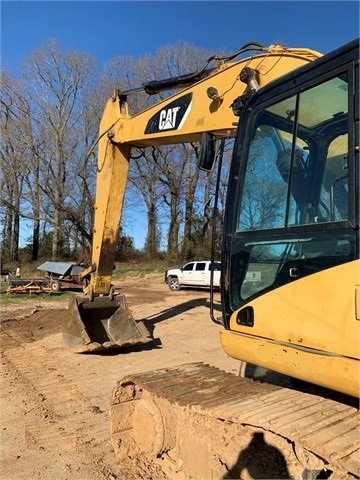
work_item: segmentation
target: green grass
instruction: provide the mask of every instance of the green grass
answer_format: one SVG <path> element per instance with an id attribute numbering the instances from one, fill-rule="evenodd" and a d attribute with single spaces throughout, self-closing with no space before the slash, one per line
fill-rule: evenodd
<path id="1" fill-rule="evenodd" d="M 3 307 L 16 305 L 19 306 L 26 307 L 26 304 L 35 300 L 38 300 L 42 302 L 51 301 L 62 301 L 67 302 L 70 297 L 75 293 L 73 292 L 65 291 L 57 293 L 42 293 L 38 294 L 38 293 L 30 295 L 28 294 L 15 294 L 10 296 L 5 293 L 8 287 L 7 282 L 0 282 L 0 306 Z"/>

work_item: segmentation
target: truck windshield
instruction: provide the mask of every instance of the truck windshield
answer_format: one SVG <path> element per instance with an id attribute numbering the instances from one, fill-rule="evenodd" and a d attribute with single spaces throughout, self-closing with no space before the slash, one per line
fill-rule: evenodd
<path id="1" fill-rule="evenodd" d="M 346 73 L 254 112 L 254 121 L 247 149 L 242 150 L 241 180 L 239 184 L 235 209 L 229 262 L 230 272 L 230 307 L 235 309 L 264 292 L 324 269 L 355 259 L 355 231 L 352 227 L 351 182 L 351 170 L 349 166 L 348 109 L 349 99 Z"/>

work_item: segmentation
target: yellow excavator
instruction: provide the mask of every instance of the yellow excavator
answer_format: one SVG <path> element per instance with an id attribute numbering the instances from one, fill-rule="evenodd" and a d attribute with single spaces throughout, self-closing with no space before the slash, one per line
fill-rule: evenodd
<path id="1" fill-rule="evenodd" d="M 267 441 L 287 453 L 288 466 L 274 478 L 289 478 L 301 471 L 301 478 L 360 478 L 359 383 L 360 268 L 359 251 L 359 41 L 355 40 L 326 55 L 304 48 L 289 48 L 249 43 L 229 57 L 212 57 L 218 64 L 178 78 L 146 83 L 142 88 L 148 95 L 172 88 L 180 91 L 134 116 L 129 116 L 127 99 L 134 91 L 116 92 L 107 102 L 100 125 L 97 184 L 91 266 L 82 273 L 84 296 L 73 296 L 63 331 L 65 342 L 77 353 L 150 342 L 151 338 L 145 326 L 131 317 L 123 295 L 116 295 L 111 283 L 118 231 L 132 148 L 201 141 L 199 168 L 209 171 L 221 163 L 225 141 L 232 138 L 233 148 L 224 221 L 221 282 L 222 326 L 220 337 L 222 348 L 232 358 L 309 383 L 289 389 L 227 374 L 207 365 L 193 364 L 125 377 L 114 389 L 110 412 L 112 444 L 121 464 L 147 459 L 156 469 L 155 478 L 167 478 L 163 465 L 167 462 L 173 471 L 194 479 L 237 478 L 266 478 L 266 465 L 272 463 L 274 476 L 276 461 L 268 459 L 266 452 L 253 473 L 242 472 L 246 448 L 251 444 L 258 453 Z"/>

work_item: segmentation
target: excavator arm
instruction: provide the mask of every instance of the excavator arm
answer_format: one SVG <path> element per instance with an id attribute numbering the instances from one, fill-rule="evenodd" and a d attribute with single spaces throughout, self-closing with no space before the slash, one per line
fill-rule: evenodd
<path id="1" fill-rule="evenodd" d="M 247 92 L 256 89 L 281 76 L 321 56 L 318 52 L 306 49 L 286 48 L 275 45 L 268 47 L 252 43 L 246 45 L 231 57 L 213 57 L 207 61 L 214 60 L 219 64 L 214 68 L 204 68 L 198 72 L 173 79 L 151 82 L 138 89 L 122 92 L 116 91 L 106 104 L 100 124 L 98 147 L 97 180 L 91 262 L 91 266 L 82 273 L 84 296 L 72 298 L 68 318 L 63 328 L 64 337 L 68 345 L 78 352 L 108 348 L 149 341 L 148 333 L 143 325 L 136 324 L 127 310 L 125 298 L 116 296 L 111 282 L 121 215 L 132 149 L 181 143 L 200 142 L 204 133 L 211 133 L 214 138 L 235 137 L 237 119 L 231 107 L 235 99 Z M 150 94 L 181 88 L 178 92 L 168 98 L 133 116 L 129 115 L 127 96 L 142 90 Z M 250 51 L 254 54 L 233 62 L 235 56 Z"/>

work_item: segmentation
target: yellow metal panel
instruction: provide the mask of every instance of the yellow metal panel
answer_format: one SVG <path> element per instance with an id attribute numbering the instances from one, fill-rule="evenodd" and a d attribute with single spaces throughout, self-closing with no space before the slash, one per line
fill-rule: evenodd
<path id="1" fill-rule="evenodd" d="M 127 180 L 130 152 L 130 147 L 127 145 L 115 145 L 105 136 L 100 140 L 99 149 L 97 183 L 95 205 L 95 213 L 91 263 L 96 265 L 96 271 L 92 274 L 91 281 L 94 294 L 109 293 L 113 268 L 120 221 Z"/>
<path id="2" fill-rule="evenodd" d="M 247 304 L 254 308 L 254 327 L 241 326 L 236 323 L 236 312 L 231 316 L 230 329 L 232 330 L 309 348 L 359 358 L 359 324 L 355 316 L 355 288 L 360 285 L 360 261 L 354 261 L 333 268 L 324 270 L 295 281 L 261 296 Z"/>
<path id="3" fill-rule="evenodd" d="M 231 357 L 291 376 L 328 388 L 336 390 L 356 397 L 360 397 L 359 376 L 359 361 L 345 357 L 337 357 L 317 354 L 303 351 L 293 348 L 283 346 L 267 340 L 254 337 L 249 337 L 242 334 L 231 332 L 223 329 L 220 333 L 220 338 L 222 346 L 226 353 Z"/>
<path id="4" fill-rule="evenodd" d="M 359 390 L 360 326 L 355 313 L 355 293 L 360 284 L 360 264 L 358 260 L 308 276 L 263 295 L 248 304 L 254 308 L 254 327 L 241 326 L 236 323 L 236 311 L 232 316 L 230 322 L 230 331 L 221 331 L 221 340 L 224 350 L 232 357 L 290 375 L 299 376 L 305 380 L 336 389 L 352 395 Z"/>

